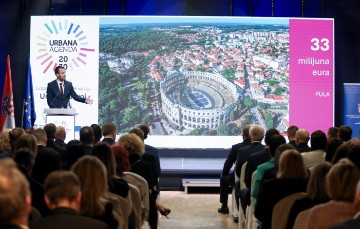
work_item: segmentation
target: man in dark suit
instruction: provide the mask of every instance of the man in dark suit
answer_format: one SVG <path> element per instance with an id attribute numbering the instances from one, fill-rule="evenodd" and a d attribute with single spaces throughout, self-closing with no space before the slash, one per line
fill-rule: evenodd
<path id="1" fill-rule="evenodd" d="M 102 125 L 101 130 L 102 128 L 102 133 L 104 138 L 103 138 L 102 142 L 105 142 L 111 145 L 115 144 L 116 134 L 116 126 L 112 123 L 106 123 Z"/>
<path id="2" fill-rule="evenodd" d="M 227 205 L 228 201 L 228 187 L 234 185 L 235 178 L 233 173 L 230 174 L 230 171 L 233 165 L 235 164 L 238 152 L 239 149 L 243 147 L 247 146 L 251 144 L 251 141 L 249 136 L 249 132 L 250 126 L 245 126 L 242 131 L 243 142 L 233 145 L 224 163 L 222 173 L 220 177 L 220 203 L 222 204 L 221 208 L 218 208 L 218 212 L 223 214 L 227 214 L 229 213 L 229 209 Z"/>
<path id="3" fill-rule="evenodd" d="M 88 104 L 92 104 L 93 102 L 89 95 L 86 99 L 78 95 L 75 91 L 71 82 L 66 81 L 66 71 L 63 67 L 59 66 L 57 66 L 54 71 L 57 78 L 57 79 L 49 83 L 48 82 L 47 91 L 47 102 L 49 107 L 52 108 L 67 108 L 69 104 L 70 96 L 76 101 Z"/>
<path id="4" fill-rule="evenodd" d="M 91 127 L 87 126 L 83 126 L 80 130 L 79 137 L 80 135 L 80 140 L 82 144 L 84 151 L 85 155 L 91 155 L 91 152 L 93 147 L 93 143 L 95 138 L 94 135 L 93 130 Z"/>
<path id="5" fill-rule="evenodd" d="M 67 144 L 65 143 L 66 135 L 66 131 L 64 127 L 62 126 L 58 126 L 56 127 L 55 140 L 55 144 L 59 146 L 59 147 L 65 151 L 66 150 L 66 146 Z"/>
<path id="6" fill-rule="evenodd" d="M 5 229 L 18 229 L 27 228 L 29 214 L 31 210 L 31 194 L 29 188 L 29 184 L 24 175 L 17 169 L 16 165 L 12 159 L 7 158 L 0 160 L 0 188 L 1 192 L 0 205 L 0 228 Z"/>
<path id="7" fill-rule="evenodd" d="M 296 147 L 295 137 L 296 133 L 299 128 L 298 127 L 293 125 L 293 126 L 288 127 L 287 130 L 287 134 L 289 142 L 287 142 L 295 147 Z"/>
<path id="8" fill-rule="evenodd" d="M 31 223 L 30 228 L 33 229 L 45 229 L 49 228 L 56 229 L 64 229 L 62 228 L 71 229 L 79 228 L 96 229 L 104 229 L 108 228 L 106 224 L 100 221 L 79 215 L 81 199 L 80 183 L 78 178 L 74 173 L 67 171 L 57 171 L 50 174 L 45 181 L 45 201 L 51 210 L 51 215 L 43 218 Z"/>

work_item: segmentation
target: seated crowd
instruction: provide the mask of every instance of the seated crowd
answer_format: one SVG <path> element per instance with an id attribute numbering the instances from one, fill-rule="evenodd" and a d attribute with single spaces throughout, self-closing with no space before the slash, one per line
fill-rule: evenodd
<path id="1" fill-rule="evenodd" d="M 0 228 L 29 228 L 33 229 L 50 228 L 80 228 L 137 229 L 146 228 L 157 229 L 159 213 L 166 216 L 172 211 L 158 202 L 159 188 L 158 181 L 161 171 L 157 148 L 143 144 L 149 133 L 149 128 L 144 124 L 123 135 L 116 142 L 116 125 L 109 123 L 100 126 L 96 124 L 80 128 L 79 140 L 72 140 L 66 143 L 66 132 L 64 128 L 50 123 L 41 128 L 36 129 L 30 128 L 25 130 L 21 128 L 15 128 L 11 130 L 3 130 L 0 134 Z"/>
<path id="2" fill-rule="evenodd" d="M 243 142 L 232 146 L 224 165 L 220 180 L 220 200 L 221 206 L 217 212 L 224 214 L 229 214 L 228 201 L 228 188 L 232 186 L 235 190 L 235 198 L 238 211 L 233 211 L 232 215 L 234 222 L 239 223 L 239 228 L 283 229 L 302 228 L 316 229 L 329 228 L 360 228 L 360 138 L 352 138 L 352 129 L 348 126 L 333 127 L 329 128 L 327 134 L 319 129 L 310 134 L 307 130 L 291 125 L 287 130 L 288 143 L 276 129 L 271 128 L 265 132 L 264 128 L 258 125 L 245 126 L 242 133 Z M 230 171 L 234 164 L 234 174 Z M 265 145 L 261 144 L 264 139 Z"/>

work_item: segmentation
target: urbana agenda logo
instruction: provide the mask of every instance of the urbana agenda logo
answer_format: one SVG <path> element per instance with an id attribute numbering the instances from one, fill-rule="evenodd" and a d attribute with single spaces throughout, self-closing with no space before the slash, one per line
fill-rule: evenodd
<path id="1" fill-rule="evenodd" d="M 51 70 L 59 66 L 72 69 L 87 65 L 86 58 L 90 53 L 96 50 L 90 47 L 85 33 L 79 24 L 69 22 L 68 19 L 58 20 L 59 21 L 51 20 L 51 23 L 45 23 L 42 32 L 36 36 L 38 56 L 36 58 L 42 66 L 44 75 L 49 69 Z"/>

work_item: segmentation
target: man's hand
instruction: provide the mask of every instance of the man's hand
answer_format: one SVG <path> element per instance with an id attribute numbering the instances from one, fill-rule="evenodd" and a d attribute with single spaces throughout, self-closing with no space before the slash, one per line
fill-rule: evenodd
<path id="1" fill-rule="evenodd" d="M 93 102 L 94 100 L 90 98 L 90 96 L 86 98 L 85 101 L 86 104 L 91 104 L 89 105 L 93 104 Z"/>

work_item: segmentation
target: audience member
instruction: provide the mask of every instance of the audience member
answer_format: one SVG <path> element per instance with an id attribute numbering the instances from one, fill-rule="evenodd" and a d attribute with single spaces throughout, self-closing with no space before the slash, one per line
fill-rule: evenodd
<path id="1" fill-rule="evenodd" d="M 107 225 L 103 222 L 79 215 L 82 193 L 81 192 L 80 181 L 74 173 L 67 171 L 56 171 L 58 172 L 53 172 L 45 179 L 45 189 L 46 191 L 45 200 L 48 206 L 51 210 L 51 216 L 46 217 L 31 223 L 30 228 L 33 229 L 46 229 L 50 228 L 55 229 L 76 229 L 80 228 L 93 229 L 108 229 Z"/>
<path id="2" fill-rule="evenodd" d="M 348 157 L 350 161 L 354 163 L 355 167 L 356 165 L 359 170 L 360 168 L 360 139 L 358 138 L 354 138 L 349 141 L 348 142 Z"/>
<path id="3" fill-rule="evenodd" d="M 295 145 L 296 150 L 300 152 L 300 153 L 305 152 L 309 152 L 311 150 L 309 146 L 308 147 L 308 142 L 310 138 L 309 137 L 309 132 L 307 130 L 303 129 L 298 129 L 300 130 L 296 131 L 295 137 L 296 147 Z"/>
<path id="4" fill-rule="evenodd" d="M 288 144 L 290 144 L 294 146 L 295 148 L 296 146 L 296 140 L 294 139 L 296 139 L 295 135 L 296 137 L 296 132 L 300 129 L 297 126 L 293 125 L 291 127 L 290 125 L 287 129 L 287 136 L 289 141 Z"/>
<path id="5" fill-rule="evenodd" d="M 333 158 L 338 147 L 342 145 L 343 143 L 343 141 L 339 138 L 335 137 L 328 141 L 326 151 L 325 157 L 325 161 L 332 162 Z"/>
<path id="6" fill-rule="evenodd" d="M 114 124 L 110 123 L 106 123 L 102 125 L 102 130 L 103 138 L 102 142 L 105 142 L 111 145 L 115 144 L 116 134 L 116 126 Z"/>
<path id="7" fill-rule="evenodd" d="M 80 131 L 79 136 L 80 134 L 80 140 L 83 146 L 85 155 L 91 155 L 91 153 L 93 145 L 94 139 L 95 139 L 94 134 L 92 128 L 88 126 L 85 126 L 81 128 Z"/>
<path id="8" fill-rule="evenodd" d="M 243 147 L 247 146 L 251 144 L 251 141 L 249 135 L 249 131 L 250 127 L 249 125 L 244 127 L 242 131 L 242 135 L 243 141 L 234 145 L 232 145 L 231 149 L 224 163 L 221 175 L 220 176 L 220 198 L 221 208 L 218 208 L 218 212 L 224 214 L 229 214 L 228 201 L 228 192 L 229 186 L 233 187 L 234 185 L 235 180 L 234 173 L 230 173 L 230 169 L 232 168 L 236 161 L 238 150 Z"/>
<path id="9" fill-rule="evenodd" d="M 350 126 L 343 125 L 339 127 L 337 136 L 345 142 L 349 141 L 352 137 L 352 130 Z"/>
<path id="10" fill-rule="evenodd" d="M 44 126 L 44 131 L 46 132 L 47 140 L 46 146 L 47 148 L 51 148 L 58 152 L 60 155 L 64 155 L 64 150 L 56 144 L 55 143 L 56 129 L 56 125 L 52 123 L 49 123 Z"/>
<path id="11" fill-rule="evenodd" d="M 338 163 L 341 159 L 349 157 L 348 156 L 348 149 L 350 144 L 348 143 L 350 142 L 345 142 L 337 148 L 334 155 L 332 160 L 332 164 L 334 164 Z"/>
<path id="12" fill-rule="evenodd" d="M 289 213 L 287 225 L 287 229 L 292 229 L 298 214 L 303 211 L 311 208 L 316 205 L 324 203 L 330 200 L 329 196 L 327 192 L 325 184 L 326 184 L 326 177 L 332 165 L 328 162 L 323 162 L 314 167 L 311 173 L 307 187 L 307 196 L 303 198 L 296 200 L 291 208 Z"/>
<path id="13" fill-rule="evenodd" d="M 14 152 L 15 146 L 16 143 L 18 139 L 21 135 L 25 133 L 24 129 L 17 127 L 13 129 L 12 129 L 9 134 L 11 149 L 12 147 L 12 152 Z"/>
<path id="14" fill-rule="evenodd" d="M 46 148 L 47 140 L 46 132 L 41 128 L 39 128 L 33 131 L 33 133 L 34 137 L 36 138 L 37 146 L 37 150 L 38 152 Z"/>
<path id="15" fill-rule="evenodd" d="M 156 206 L 156 194 L 153 193 L 157 191 L 155 190 L 154 183 L 153 172 L 151 164 L 141 160 L 141 156 L 143 155 L 145 150 L 144 143 L 135 133 L 128 134 L 122 135 L 118 141 L 118 143 L 124 146 L 127 150 L 129 154 L 129 161 L 131 165 L 131 171 L 139 175 L 145 179 L 148 183 L 148 187 L 150 195 L 149 202 L 150 209 L 149 214 L 149 222 L 151 229 L 156 229 L 157 227 L 158 218 Z"/>
<path id="16" fill-rule="evenodd" d="M 28 220 L 29 214 L 31 210 L 31 196 L 29 186 L 29 184 L 24 176 L 16 167 L 16 165 L 12 159 L 7 158 L 0 160 L 0 194 L 0 228 L 5 229 L 20 229 L 27 228 L 28 224 Z"/>
<path id="17" fill-rule="evenodd" d="M 251 195 L 254 199 L 254 206 L 256 206 L 256 201 L 260 192 L 263 178 L 264 172 L 275 167 L 275 153 L 278 152 L 282 152 L 289 149 L 294 149 L 293 145 L 289 144 L 285 144 L 286 140 L 285 139 L 282 135 L 273 135 L 268 141 L 269 153 L 271 157 L 272 158 L 268 161 L 258 166 L 256 171 L 257 171 L 254 179 L 254 183 L 250 185 L 252 185 Z"/>
<path id="18" fill-rule="evenodd" d="M 65 144 L 66 135 L 66 131 L 64 127 L 62 126 L 58 126 L 56 127 L 55 140 L 55 144 L 59 146 L 63 151 L 64 153 L 66 149 L 66 142 Z"/>
<path id="19" fill-rule="evenodd" d="M 357 185 L 357 187 L 355 196 L 354 201 L 354 205 L 355 209 L 357 212 L 354 218 L 350 220 L 336 225 L 332 227 L 329 228 L 334 229 L 353 229 L 360 228 L 360 189 L 360 180 Z"/>
<path id="20" fill-rule="evenodd" d="M 60 170 L 61 168 L 61 162 L 59 153 L 52 148 L 49 147 L 42 150 L 38 152 L 37 156 L 35 158 L 35 163 L 33 167 L 31 176 L 37 181 L 42 184 L 44 184 L 45 179 L 47 175 L 54 171 Z"/>
<path id="21" fill-rule="evenodd" d="M 9 134 L 11 130 L 12 129 L 3 129 L 0 133 L 0 158 L 8 157 L 12 157 L 12 149 L 10 143 L 10 139 Z"/>
<path id="22" fill-rule="evenodd" d="M 333 165 L 329 172 L 327 176 L 327 188 L 331 201 L 323 204 L 317 205 L 315 207 L 311 208 L 306 225 L 306 228 L 311 229 L 324 229 L 339 223 L 352 219 L 355 215 L 356 211 L 352 203 L 353 202 L 356 190 L 356 186 L 358 182 L 360 177 L 360 173 L 357 167 L 351 162 L 347 159 L 341 159 L 337 164 Z"/>
<path id="23" fill-rule="evenodd" d="M 247 187 L 247 188 L 240 190 L 240 198 L 241 204 L 245 215 L 246 207 L 246 206 L 250 205 L 250 200 L 252 175 L 254 171 L 256 171 L 257 167 L 262 164 L 270 160 L 271 159 L 271 155 L 269 151 L 270 138 L 276 135 L 279 135 L 279 131 L 274 128 L 271 128 L 266 131 L 265 136 L 265 147 L 264 149 L 249 156 L 246 167 L 245 174 L 245 178 L 244 180 Z M 285 139 L 281 135 L 281 140 L 285 140 L 279 143 L 279 145 L 286 143 Z"/>
<path id="24" fill-rule="evenodd" d="M 337 127 L 331 127 L 328 129 L 327 136 L 328 141 L 333 140 L 331 139 L 337 138 L 339 128 Z"/>
<path id="25" fill-rule="evenodd" d="M 147 144 L 145 144 L 145 151 L 146 153 L 154 156 L 155 157 L 156 167 L 156 171 L 159 177 L 161 173 L 160 161 L 159 156 L 158 149 L 154 147 Z M 139 128 L 143 131 L 144 137 L 144 142 L 147 139 L 150 132 L 148 125 L 142 124 L 137 127 Z"/>
<path id="26" fill-rule="evenodd" d="M 90 127 L 92 128 L 94 135 L 94 139 L 93 143 L 94 145 L 98 143 L 98 141 L 99 143 L 102 137 L 102 131 L 101 127 L 97 124 L 92 124 Z"/>
<path id="27" fill-rule="evenodd" d="M 277 176 L 277 178 L 270 180 L 264 182 L 262 189 L 257 200 L 254 213 L 256 218 L 261 221 L 262 229 L 266 229 L 271 228 L 272 213 L 274 207 L 278 201 L 287 196 L 297 192 L 305 192 L 306 190 L 308 173 L 304 165 L 303 159 L 298 151 L 294 150 L 287 150 L 281 154 L 279 165 L 279 170 Z"/>
<path id="28" fill-rule="evenodd" d="M 78 176 L 81 184 L 81 191 L 82 193 L 80 207 L 80 214 L 86 216 L 105 222 L 108 225 L 109 229 L 126 228 L 124 219 L 125 217 L 121 211 L 120 207 L 120 203 L 118 199 L 110 198 L 108 191 L 108 184 L 106 172 L 106 168 L 98 158 L 91 156 L 85 156 L 81 158 L 73 165 L 71 170 Z"/>
<path id="29" fill-rule="evenodd" d="M 310 144 L 311 142 L 311 151 L 307 152 L 301 153 L 302 158 L 303 156 L 304 163 L 306 168 L 310 168 L 315 166 L 324 161 L 325 159 L 325 152 L 327 143 L 327 139 L 326 135 L 323 131 L 319 130 L 315 131 L 311 134 Z"/>
<path id="30" fill-rule="evenodd" d="M 82 143 L 78 140 L 73 140 L 69 141 L 66 147 L 65 154 L 64 168 L 68 170 L 69 170 L 72 166 L 77 160 L 85 155 L 84 147 L 83 147 Z"/>
<path id="31" fill-rule="evenodd" d="M 17 139 L 16 144 L 14 150 L 14 152 L 20 149 L 21 148 L 28 148 L 34 156 L 35 157 L 36 157 L 37 151 L 37 144 L 36 139 L 32 134 L 24 133 Z"/>
<path id="32" fill-rule="evenodd" d="M 30 185 L 31 194 L 32 200 L 32 206 L 36 208 L 41 214 L 43 216 L 47 215 L 49 214 L 49 210 L 44 200 L 44 189 L 43 185 L 31 177 L 32 170 L 35 163 L 35 159 L 34 156 L 28 148 L 22 148 L 15 152 L 14 153 L 14 160 L 16 163 L 18 168 L 24 175 L 28 181 Z"/>

